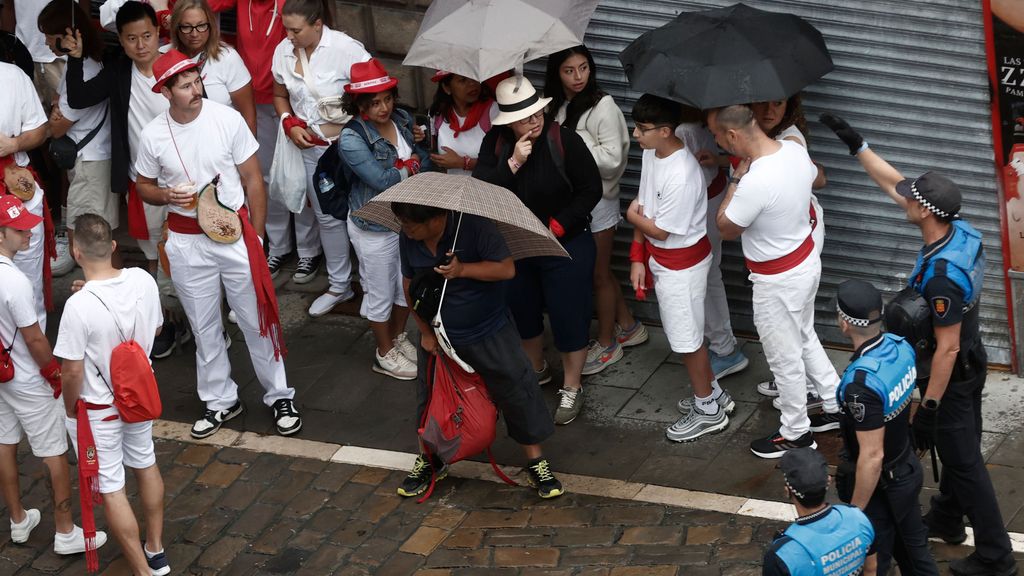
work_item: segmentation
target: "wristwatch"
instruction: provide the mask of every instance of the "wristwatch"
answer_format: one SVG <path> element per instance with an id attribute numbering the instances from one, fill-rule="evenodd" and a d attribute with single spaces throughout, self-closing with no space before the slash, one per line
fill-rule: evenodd
<path id="1" fill-rule="evenodd" d="M 738 184 L 742 178 L 733 176 L 729 178 L 729 182 L 732 184 Z"/>
<path id="2" fill-rule="evenodd" d="M 940 400 L 932 398 L 923 398 L 921 404 L 922 407 L 931 410 L 937 410 L 940 405 Z"/>

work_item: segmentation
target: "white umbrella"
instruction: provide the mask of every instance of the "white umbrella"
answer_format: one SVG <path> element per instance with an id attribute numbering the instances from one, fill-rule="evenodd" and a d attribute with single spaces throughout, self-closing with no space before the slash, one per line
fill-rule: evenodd
<path id="1" fill-rule="evenodd" d="M 585 30 L 597 5 L 597 0 L 434 0 L 426 12 L 418 33 L 403 64 L 444 70 L 481 81 L 514 68 L 521 68 L 523 63 L 582 43 Z"/>

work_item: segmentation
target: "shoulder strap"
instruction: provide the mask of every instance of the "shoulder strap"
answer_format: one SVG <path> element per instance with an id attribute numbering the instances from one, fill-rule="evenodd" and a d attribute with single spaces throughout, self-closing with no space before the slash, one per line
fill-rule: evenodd
<path id="1" fill-rule="evenodd" d="M 104 124 L 106 120 L 109 109 L 109 102 L 104 108 L 103 116 L 100 121 L 80 142 L 76 144 L 76 149 L 79 151 L 83 149 L 98 133 Z"/>
<path id="2" fill-rule="evenodd" d="M 99 296 L 99 295 L 92 291 L 86 291 L 95 297 L 108 312 L 110 314 L 116 328 L 121 338 L 122 343 L 127 341 L 131 338 L 126 337 L 124 332 L 119 325 L 116 317 L 110 309 L 105 303 Z M 134 324 L 132 332 L 134 333 Z"/>
<path id="3" fill-rule="evenodd" d="M 319 94 L 310 78 L 310 70 L 309 61 L 304 49 L 297 49 L 302 67 L 303 68 L 301 77 L 311 93 L 314 99 L 319 100 L 320 98 Z"/>
<path id="4" fill-rule="evenodd" d="M 551 121 L 547 133 L 548 146 L 552 159 L 559 174 L 572 190 L 572 183 L 565 170 L 565 155 L 561 132 L 561 126 L 556 122 Z"/>

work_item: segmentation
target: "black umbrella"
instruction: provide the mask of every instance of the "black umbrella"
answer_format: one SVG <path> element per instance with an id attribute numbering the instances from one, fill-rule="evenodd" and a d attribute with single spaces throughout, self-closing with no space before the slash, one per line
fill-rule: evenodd
<path id="1" fill-rule="evenodd" d="M 768 12 L 737 3 L 730 7 L 678 14 L 674 20 L 637 38 L 619 56 L 633 89 L 679 101 L 704 109 L 742 103 L 778 100 L 788 98 L 833 69 L 833 63 L 820 32 L 802 18 L 791 14 Z"/>

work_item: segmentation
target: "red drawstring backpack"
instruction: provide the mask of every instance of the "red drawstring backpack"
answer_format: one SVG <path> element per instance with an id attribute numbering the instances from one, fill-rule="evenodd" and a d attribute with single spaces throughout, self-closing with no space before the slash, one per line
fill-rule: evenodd
<path id="1" fill-rule="evenodd" d="M 9 346 L 5 346 L 2 335 L 0 335 L 0 383 L 5 383 L 13 380 L 15 373 L 15 369 L 11 352 L 13 347 L 13 343 Z M 16 339 L 17 330 L 14 334 Z"/>
<path id="2" fill-rule="evenodd" d="M 109 308 L 94 292 L 90 292 L 110 312 L 122 341 L 111 351 L 110 366 L 110 383 L 106 382 L 97 367 L 97 373 L 114 395 L 114 404 L 122 421 L 126 423 L 136 423 L 158 419 L 162 412 L 162 405 L 155 376 L 147 354 L 133 338 L 126 337 Z"/>
<path id="3" fill-rule="evenodd" d="M 419 436 L 427 456 L 436 455 L 448 465 L 485 451 L 497 475 L 508 484 L 516 485 L 496 464 L 490 449 L 496 435 L 497 410 L 490 398 L 483 380 L 478 373 L 469 373 L 443 353 L 430 356 L 428 367 L 428 403 L 418 430 Z M 432 493 L 435 484 L 433 476 L 430 486 L 418 502 L 425 502 Z"/>

